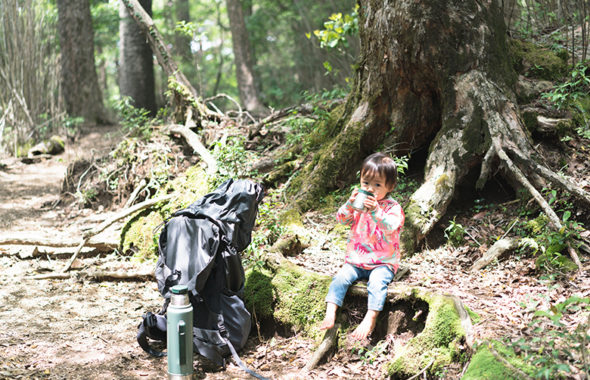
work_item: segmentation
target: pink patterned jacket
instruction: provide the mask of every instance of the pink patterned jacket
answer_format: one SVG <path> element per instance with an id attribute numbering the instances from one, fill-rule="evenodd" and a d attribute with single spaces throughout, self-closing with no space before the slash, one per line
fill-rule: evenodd
<path id="1" fill-rule="evenodd" d="M 378 202 L 379 206 L 371 212 L 362 213 L 353 209 L 349 201 L 338 210 L 337 222 L 351 226 L 347 245 L 346 262 L 360 268 L 369 270 L 381 265 L 388 265 L 395 274 L 399 266 L 401 254 L 400 249 L 400 234 L 405 218 L 404 212 L 399 204 L 389 196 Z"/>

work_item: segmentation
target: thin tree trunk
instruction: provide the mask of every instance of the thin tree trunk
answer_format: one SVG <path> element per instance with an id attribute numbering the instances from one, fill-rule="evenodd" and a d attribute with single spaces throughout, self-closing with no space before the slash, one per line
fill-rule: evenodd
<path id="1" fill-rule="evenodd" d="M 258 79 L 253 67 L 253 55 L 247 30 L 242 5 L 240 0 L 226 0 L 227 9 L 232 36 L 232 40 L 238 87 L 241 102 L 246 110 L 254 114 L 258 115 L 266 113 L 266 109 L 260 99 L 258 87 Z"/>
<path id="2" fill-rule="evenodd" d="M 191 50 L 191 37 L 181 32 L 175 30 L 175 50 L 180 57 L 182 58 L 182 62 L 186 64 L 190 64 L 192 55 Z M 183 22 L 188 23 L 191 21 L 190 16 L 190 5 L 188 0 L 175 0 L 175 16 L 177 22 Z"/>

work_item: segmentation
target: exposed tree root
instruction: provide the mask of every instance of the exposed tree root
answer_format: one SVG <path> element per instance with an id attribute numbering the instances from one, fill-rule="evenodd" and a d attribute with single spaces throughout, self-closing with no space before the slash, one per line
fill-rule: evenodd
<path id="1" fill-rule="evenodd" d="M 547 180 L 559 187 L 563 190 L 572 193 L 576 198 L 584 203 L 590 208 L 590 194 L 577 185 L 567 177 L 556 174 L 556 173 L 544 166 L 539 164 L 533 160 L 528 158 L 521 152 L 513 147 L 508 147 L 508 150 L 515 155 L 514 158 L 521 164 L 527 167 L 531 170 L 539 174 Z"/>
<path id="2" fill-rule="evenodd" d="M 486 266 L 505 252 L 517 248 L 521 239 L 511 238 L 503 238 L 494 243 L 486 252 L 486 253 L 473 264 L 471 271 L 476 271 L 481 269 Z"/>
<path id="3" fill-rule="evenodd" d="M 526 133 L 518 113 L 517 107 L 501 88 L 479 71 L 473 70 L 457 77 L 455 81 L 455 103 L 448 106 L 447 118 L 443 120 L 443 125 L 430 149 L 430 153 L 426 167 L 425 181 L 412 196 L 408 208 L 406 225 L 409 235 L 404 241 L 406 250 L 411 251 L 417 242 L 427 234 L 445 213 L 454 193 L 456 185 L 477 162 L 481 162 L 481 170 L 477 185 L 478 189 L 483 187 L 491 171 L 491 167 L 496 156 L 507 170 L 507 175 L 517 183 L 526 188 L 548 217 L 553 228 L 558 231 L 564 228 L 559 217 L 536 188 L 548 181 L 573 194 L 584 203 L 590 205 L 590 195 L 582 189 L 534 160 L 535 152 Z M 583 267 L 574 249 L 568 249 L 570 255 L 579 268 Z M 509 151 L 517 157 L 520 168 L 505 152 Z M 529 169 L 526 175 L 523 169 Z"/>
<path id="4" fill-rule="evenodd" d="M 300 374 L 305 374 L 313 369 L 317 367 L 321 360 L 333 350 L 338 344 L 338 331 L 341 325 L 337 323 L 331 328 L 327 330 L 321 343 L 318 348 L 302 370 Z"/>
<path id="5" fill-rule="evenodd" d="M 500 355 L 493 347 L 489 347 L 489 349 L 493 356 L 505 366 L 511 370 L 516 374 L 522 379 L 528 380 L 532 380 L 532 377 L 531 377 L 521 370 L 514 366 L 507 360 Z"/>
<path id="6" fill-rule="evenodd" d="M 214 175 L 217 171 L 217 162 L 213 156 L 205 146 L 201 142 L 198 135 L 191 130 L 188 126 L 185 126 L 176 124 L 170 126 L 169 130 L 171 133 L 175 133 L 179 134 L 184 137 L 187 142 L 191 147 L 201 158 L 207 165 L 207 171 L 209 175 Z"/>

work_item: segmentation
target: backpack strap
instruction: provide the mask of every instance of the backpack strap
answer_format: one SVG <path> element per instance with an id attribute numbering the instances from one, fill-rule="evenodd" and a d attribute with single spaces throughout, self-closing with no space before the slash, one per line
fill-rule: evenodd
<path id="1" fill-rule="evenodd" d="M 157 315 L 150 312 L 147 312 L 144 316 L 142 321 L 138 327 L 137 342 L 144 351 L 155 357 L 163 357 L 167 355 L 166 352 L 156 350 L 150 346 L 147 337 L 157 340 L 166 341 L 167 326 L 166 325 L 166 318 L 162 315 Z"/>
<path id="2" fill-rule="evenodd" d="M 228 338 L 228 334 L 224 324 L 223 316 L 219 313 L 219 322 L 218 326 L 219 328 L 219 332 L 222 338 L 225 342 L 230 350 L 233 358 L 237 365 L 244 371 L 250 375 L 260 380 L 271 380 L 263 376 L 248 368 L 241 360 L 232 344 Z"/>

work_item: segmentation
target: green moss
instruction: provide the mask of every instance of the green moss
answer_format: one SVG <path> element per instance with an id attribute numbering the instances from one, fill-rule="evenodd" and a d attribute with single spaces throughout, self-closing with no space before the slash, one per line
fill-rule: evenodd
<path id="1" fill-rule="evenodd" d="M 279 217 L 279 223 L 286 228 L 290 228 L 294 227 L 298 228 L 303 226 L 301 215 L 296 209 L 288 209 L 282 213 Z"/>
<path id="2" fill-rule="evenodd" d="M 156 259 L 158 254 L 157 238 L 153 232 L 156 227 L 162 223 L 163 217 L 157 212 L 151 212 L 146 215 L 140 214 L 129 221 L 126 225 L 127 228 L 122 233 L 121 244 L 123 252 L 134 251 L 134 257 L 141 260 Z"/>
<path id="3" fill-rule="evenodd" d="M 468 307 L 465 305 L 463 305 L 469 316 L 473 324 L 478 324 L 481 319 L 482 318 L 478 314 L 473 311 Z"/>
<path id="4" fill-rule="evenodd" d="M 490 349 L 492 348 L 511 365 L 528 374 L 532 374 L 532 369 L 529 367 L 509 348 L 497 341 L 491 341 L 479 345 L 476 353 L 472 356 L 471 361 L 462 379 L 463 380 L 493 380 L 497 379 L 510 380 L 516 380 L 523 377 L 512 369 L 508 367 L 496 358 L 492 353 Z"/>
<path id="5" fill-rule="evenodd" d="M 293 196 L 299 209 L 304 210 L 315 208 L 319 205 L 320 200 L 326 193 L 330 189 L 335 187 L 336 180 L 341 177 L 337 174 L 342 172 L 344 165 L 359 155 L 360 140 L 364 131 L 363 125 L 356 123 L 348 124 L 345 132 L 339 134 L 319 151 L 315 155 L 313 161 L 318 164 L 312 164 L 307 166 L 297 179 L 296 186 L 289 188 L 289 195 Z"/>
<path id="6" fill-rule="evenodd" d="M 322 146 L 330 139 L 337 135 L 340 131 L 342 127 L 341 118 L 345 110 L 345 104 L 341 104 L 333 109 L 330 113 L 328 117 L 319 121 L 317 126 L 315 129 L 316 133 L 310 133 L 305 143 L 311 148 L 317 148 Z"/>
<path id="7" fill-rule="evenodd" d="M 509 40 L 509 50 L 511 54 L 513 65 L 516 71 L 528 77 L 550 80 L 555 80 L 559 79 L 565 75 L 567 71 L 567 66 L 566 62 L 552 51 L 548 49 L 540 47 L 528 41 L 513 39 Z"/>
<path id="8" fill-rule="evenodd" d="M 210 191 L 209 187 L 208 178 L 204 170 L 199 166 L 193 166 L 186 171 L 183 175 L 168 183 L 156 194 L 156 198 L 168 194 L 173 193 L 177 196 L 167 203 L 155 205 L 151 210 L 145 211 L 132 218 L 123 226 L 120 238 L 121 242 L 121 246 L 124 252 L 133 247 L 134 256 L 142 260 L 147 259 L 151 259 L 157 257 L 157 239 L 159 238 L 160 228 L 154 236 L 154 229 L 164 220 L 169 217 L 173 212 L 186 207 Z"/>
<path id="9" fill-rule="evenodd" d="M 306 271 L 294 264 L 285 261 L 277 270 L 276 274 L 272 280 L 271 285 L 276 290 L 274 302 L 274 311 L 273 315 L 275 320 L 282 324 L 291 326 L 298 331 L 305 330 L 308 335 L 314 338 L 318 338 L 322 333 L 319 329 L 319 323 L 323 318 L 325 310 L 325 303 L 324 299 L 327 293 L 331 279 L 327 276 L 320 275 Z"/>
<path id="10" fill-rule="evenodd" d="M 272 272 L 268 270 L 255 268 L 246 271 L 246 275 L 244 299 L 248 310 L 260 320 L 271 320 L 273 317 L 273 306 L 276 294 L 276 292 L 271 284 L 273 276 Z"/>
<path id="11" fill-rule="evenodd" d="M 529 110 L 526 110 L 521 113 L 522 120 L 527 130 L 531 133 L 535 131 L 537 127 L 537 120 L 538 112 Z"/>
<path id="12" fill-rule="evenodd" d="M 458 359 L 460 355 L 460 345 L 465 336 L 465 332 L 462 328 L 459 315 L 455 308 L 452 298 L 444 296 L 423 293 L 415 289 L 411 296 L 428 302 L 429 310 L 425 325 L 424 330 L 408 341 L 406 345 L 396 352 L 394 358 L 387 366 L 388 376 L 411 376 L 416 374 L 432 362 L 428 372 L 434 374 Z"/>

